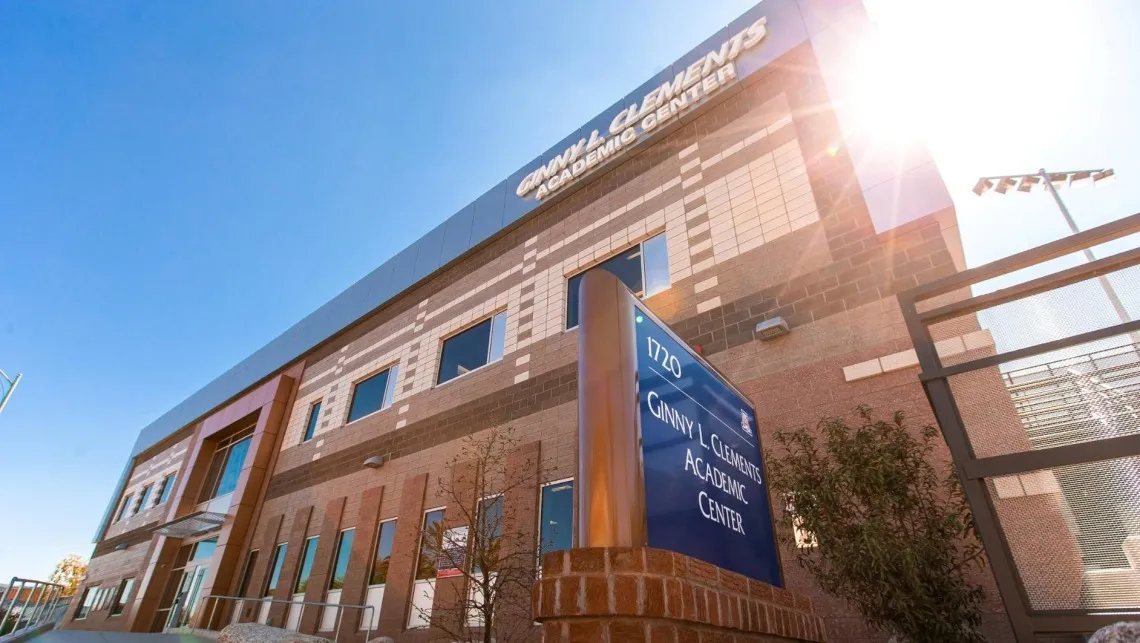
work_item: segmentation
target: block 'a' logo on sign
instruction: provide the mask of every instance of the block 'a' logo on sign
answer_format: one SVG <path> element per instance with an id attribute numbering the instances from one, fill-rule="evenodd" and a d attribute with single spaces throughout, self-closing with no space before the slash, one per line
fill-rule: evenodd
<path id="1" fill-rule="evenodd" d="M 751 436 L 753 435 L 748 414 L 745 410 L 741 409 L 741 428 L 747 435 Z"/>

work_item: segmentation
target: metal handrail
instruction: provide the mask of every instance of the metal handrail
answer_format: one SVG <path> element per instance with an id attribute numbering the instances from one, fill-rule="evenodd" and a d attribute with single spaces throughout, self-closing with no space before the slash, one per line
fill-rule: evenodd
<path id="1" fill-rule="evenodd" d="M 12 577 L 9 585 L 0 596 L 0 636 L 10 636 L 49 623 L 57 623 L 63 617 L 63 612 L 56 603 L 63 596 L 64 586 L 54 583 L 16 577 Z M 13 614 L 15 619 L 11 632 L 3 633 L 3 626 Z"/>
<path id="2" fill-rule="evenodd" d="M 322 602 L 286 600 L 263 597 L 262 598 L 219 595 L 206 595 L 202 600 L 214 599 L 210 612 L 209 618 L 206 623 L 208 629 L 213 623 L 218 603 L 223 600 L 227 600 L 243 602 L 270 603 L 297 604 L 301 604 L 301 611 L 298 615 L 298 623 L 303 617 L 305 606 L 324 607 L 334 607 L 338 608 L 334 629 L 334 641 L 338 641 L 341 628 L 343 612 L 344 609 L 359 609 L 363 612 L 362 616 L 367 616 L 365 631 L 364 643 L 370 641 L 372 622 L 372 616 L 375 611 L 375 607 L 367 604 L 360 605 Z"/>

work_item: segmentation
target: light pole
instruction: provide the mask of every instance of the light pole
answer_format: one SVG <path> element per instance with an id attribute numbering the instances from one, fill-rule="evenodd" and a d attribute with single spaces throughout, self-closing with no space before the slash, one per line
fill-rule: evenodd
<path id="1" fill-rule="evenodd" d="M 1056 187 L 1075 186 L 1108 182 L 1115 179 L 1115 171 L 1110 168 L 1050 173 L 1043 168 L 1036 173 L 1029 174 L 981 177 L 972 190 L 980 196 L 991 190 L 1002 195 L 1015 186 L 1018 192 L 1030 192 L 1042 185 L 1049 192 L 1073 234 L 1081 232 L 1060 195 Z M 1097 278 L 1121 322 L 1132 321 L 1118 295 L 1106 276 L 1102 275 Z M 1095 261 L 1096 257 L 1091 249 L 1087 248 L 1082 251 L 1089 262 Z"/>
<path id="2" fill-rule="evenodd" d="M 16 375 L 15 379 L 11 379 L 0 369 L 0 390 L 3 390 L 0 394 L 0 412 L 2 412 L 8 401 L 12 393 L 22 378 L 22 373 Z"/>

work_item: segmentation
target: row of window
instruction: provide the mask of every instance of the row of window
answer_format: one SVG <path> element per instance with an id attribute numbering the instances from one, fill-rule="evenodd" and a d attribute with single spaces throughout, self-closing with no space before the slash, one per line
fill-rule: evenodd
<path id="1" fill-rule="evenodd" d="M 121 580 L 117 585 L 109 587 L 90 587 L 85 589 L 80 599 L 80 605 L 74 617 L 76 621 L 84 619 L 92 612 L 111 607 L 110 616 L 119 616 L 124 609 L 134 583 L 134 578 L 127 578 Z"/>
<path id="2" fill-rule="evenodd" d="M 537 553 L 539 559 L 547 552 L 571 548 L 573 539 L 573 480 L 565 480 L 544 485 L 541 491 Z M 445 507 L 430 509 L 424 513 L 414 581 L 430 581 L 437 576 L 439 562 L 437 555 L 444 537 L 443 522 Z M 388 519 L 379 524 L 367 581 L 370 592 L 387 584 L 397 525 L 397 519 Z M 338 591 L 344 587 L 355 531 L 354 527 L 340 531 L 333 559 L 333 565 L 326 591 Z M 320 536 L 312 536 L 305 540 L 298 571 L 292 583 L 292 595 L 304 594 L 307 590 Z M 492 540 L 500 539 L 504 497 L 500 495 L 483 499 L 479 507 L 486 533 Z M 282 581 L 281 575 L 289 543 L 279 543 L 273 549 L 269 572 L 261 596 L 273 597 Z M 241 597 L 246 595 L 259 555 L 259 550 L 252 550 L 247 557 L 238 590 Z M 375 622 L 378 618 L 380 605 L 376 604 L 371 618 Z"/>
<path id="3" fill-rule="evenodd" d="M 579 287 L 583 275 L 595 269 L 605 270 L 616 276 L 637 296 L 646 297 L 668 289 L 670 281 L 666 236 L 662 233 L 648 239 L 588 269 L 571 276 L 567 281 L 566 327 L 570 330 L 578 325 Z M 506 331 L 506 311 L 495 314 L 443 341 L 436 384 L 442 384 L 497 361 L 503 357 Z M 389 407 L 392 403 L 398 372 L 397 364 L 354 384 L 347 420 L 349 423 Z M 301 443 L 310 441 L 316 435 L 322 403 L 319 399 L 310 406 Z"/>
<path id="4" fill-rule="evenodd" d="M 176 475 L 169 474 L 160 481 L 158 491 L 154 496 L 153 504 L 147 505 L 151 498 L 154 485 L 150 484 L 143 487 L 136 497 L 134 494 L 128 494 L 123 500 L 115 519 L 116 522 L 135 515 L 153 506 L 158 506 L 167 502 L 172 491 Z"/>
<path id="5" fill-rule="evenodd" d="M 198 502 L 202 503 L 234 492 L 242 469 L 251 444 L 255 426 L 249 426 L 219 441 L 209 463 L 204 483 L 199 494 Z M 124 498 L 115 518 L 116 522 L 135 515 L 153 506 L 158 506 L 167 502 L 173 490 L 176 474 L 170 474 L 163 478 L 154 497 L 153 504 L 147 504 L 151 500 L 154 484 L 144 486 L 137 495 L 129 494 Z"/>

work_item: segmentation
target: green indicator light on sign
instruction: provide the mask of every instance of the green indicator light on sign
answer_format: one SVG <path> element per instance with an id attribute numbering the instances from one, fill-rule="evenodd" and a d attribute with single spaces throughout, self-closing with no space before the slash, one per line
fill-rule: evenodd
<path id="1" fill-rule="evenodd" d="M 635 316 L 635 322 L 637 323 L 641 323 L 644 319 L 643 315 L 639 314 Z"/>

